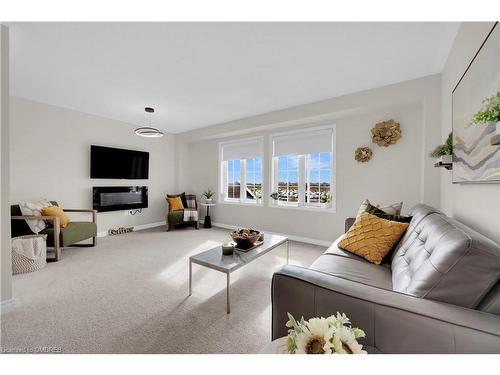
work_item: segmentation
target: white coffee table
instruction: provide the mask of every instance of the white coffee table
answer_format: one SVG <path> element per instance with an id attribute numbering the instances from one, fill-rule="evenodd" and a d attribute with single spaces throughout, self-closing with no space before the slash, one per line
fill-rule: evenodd
<path id="1" fill-rule="evenodd" d="M 226 293 L 227 303 L 227 313 L 230 314 L 230 274 L 235 271 L 250 263 L 256 259 L 281 245 L 286 244 L 286 262 L 288 265 L 289 257 L 289 243 L 288 238 L 283 236 L 266 234 L 264 240 L 263 244 L 253 249 L 246 252 L 235 250 L 232 255 L 223 255 L 221 245 L 198 254 L 194 255 L 189 258 L 189 297 L 192 293 L 192 265 L 193 263 L 225 273 L 227 276 Z"/>

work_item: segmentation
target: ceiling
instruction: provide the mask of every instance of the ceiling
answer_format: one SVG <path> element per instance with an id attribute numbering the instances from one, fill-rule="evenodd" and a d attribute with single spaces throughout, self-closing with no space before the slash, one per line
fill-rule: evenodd
<path id="1" fill-rule="evenodd" d="M 441 72 L 458 29 L 459 23 L 357 23 L 10 23 L 11 95 L 60 106 L 140 125 L 147 123 L 144 106 L 154 106 L 153 125 L 171 133 L 178 133 L 215 124 L 420 77 Z"/>

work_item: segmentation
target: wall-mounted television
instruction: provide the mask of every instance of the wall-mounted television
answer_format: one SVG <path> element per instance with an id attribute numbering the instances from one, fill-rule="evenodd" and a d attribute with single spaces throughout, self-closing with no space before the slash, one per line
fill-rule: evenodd
<path id="1" fill-rule="evenodd" d="M 149 165 L 149 153 L 140 151 L 131 150 L 91 145 L 90 156 L 90 177 L 96 179 L 148 179 Z"/>

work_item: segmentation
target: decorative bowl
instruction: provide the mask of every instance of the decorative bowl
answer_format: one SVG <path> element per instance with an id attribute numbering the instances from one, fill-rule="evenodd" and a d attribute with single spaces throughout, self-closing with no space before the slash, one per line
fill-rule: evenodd
<path id="1" fill-rule="evenodd" d="M 233 240 L 236 244 L 236 248 L 244 249 L 248 249 L 252 247 L 256 243 L 260 236 L 260 231 L 248 228 L 244 228 L 236 230 L 231 232 L 231 236 Z"/>

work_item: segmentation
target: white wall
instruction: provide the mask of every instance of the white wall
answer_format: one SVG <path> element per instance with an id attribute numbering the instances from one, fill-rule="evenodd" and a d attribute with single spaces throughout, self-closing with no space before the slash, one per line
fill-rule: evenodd
<path id="1" fill-rule="evenodd" d="M 0 25 L 0 126 L 0 173 L 1 177 L 0 192 L 0 241 L 1 255 L 0 259 L 1 285 L 1 290 L 0 301 L 6 301 L 11 299 L 12 293 L 11 260 L 10 235 L 10 218 L 9 195 L 9 46 L 9 40 L 8 29 L 5 25 Z"/>
<path id="2" fill-rule="evenodd" d="M 441 208 L 444 212 L 500 243 L 500 184 L 452 184 L 452 171 L 441 171 Z M 492 21 L 482 23 L 462 23 L 442 74 L 442 140 L 446 137 L 452 129 L 452 91 L 494 24 Z"/>
<path id="3" fill-rule="evenodd" d="M 331 123 L 336 125 L 336 149 L 333 157 L 337 159 L 337 213 L 316 212 L 267 207 L 269 191 L 265 191 L 264 198 L 265 207 L 252 207 L 237 205 L 219 205 L 214 209 L 213 221 L 229 225 L 252 226 L 260 229 L 323 241 L 332 241 L 342 233 L 345 217 L 354 216 L 364 197 L 380 203 L 404 202 L 405 210 L 419 202 L 425 202 L 435 206 L 439 206 L 439 172 L 433 166 L 433 160 L 427 156 L 432 148 L 440 141 L 440 77 L 437 75 L 385 87 L 287 109 L 181 134 L 178 137 L 179 186 L 182 190 L 195 192 L 199 195 L 206 188 L 217 189 L 218 153 L 218 143 L 222 140 L 264 134 L 266 155 L 264 161 L 264 169 L 269 165 L 269 134 L 293 128 L 301 128 Z M 371 143 L 370 130 L 377 122 L 391 118 L 401 123 L 403 138 L 394 146 L 383 148 Z M 374 152 L 372 160 L 366 164 L 355 162 L 354 157 L 354 148 L 369 144 Z M 264 187 L 268 188 L 266 178 Z M 263 175 L 268 176 L 266 169 Z"/>
<path id="4" fill-rule="evenodd" d="M 124 211 L 98 213 L 98 230 L 102 232 L 114 227 L 139 225 L 164 221 L 165 199 L 166 193 L 173 190 L 175 185 L 175 142 L 173 136 L 169 135 L 155 139 L 139 137 L 133 133 L 134 125 L 54 106 L 38 103 L 11 96 L 11 187 L 10 200 L 13 204 L 23 200 L 37 200 L 43 198 L 58 201 L 63 208 L 92 208 L 92 186 L 111 186 L 146 185 L 149 189 L 149 208 L 134 216 L 126 216 Z M 112 180 L 90 179 L 90 144 L 149 151 L 150 155 L 149 180 Z"/>

